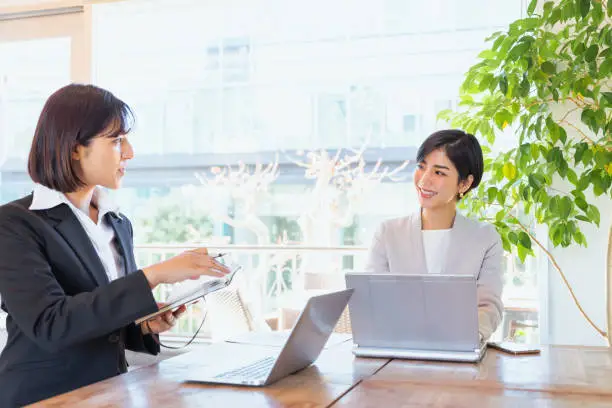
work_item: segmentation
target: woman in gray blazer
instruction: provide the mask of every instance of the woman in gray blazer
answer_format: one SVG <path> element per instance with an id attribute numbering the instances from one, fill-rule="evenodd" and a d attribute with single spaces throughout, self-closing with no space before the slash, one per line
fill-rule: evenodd
<path id="1" fill-rule="evenodd" d="M 502 268 L 503 250 L 500 236 L 492 225 L 475 221 L 467 218 L 457 212 L 456 205 L 472 189 L 479 185 L 483 172 L 483 159 L 481 147 L 475 137 L 460 130 L 442 130 L 432 134 L 422 144 L 417 151 L 417 165 L 414 175 L 414 182 L 420 206 L 420 210 L 405 217 L 384 221 L 376 232 L 370 250 L 367 266 L 368 271 L 377 273 L 430 274 L 459 274 L 474 275 L 477 279 L 479 330 L 482 339 L 488 339 L 500 323 L 503 310 L 501 296 L 503 283 Z"/>

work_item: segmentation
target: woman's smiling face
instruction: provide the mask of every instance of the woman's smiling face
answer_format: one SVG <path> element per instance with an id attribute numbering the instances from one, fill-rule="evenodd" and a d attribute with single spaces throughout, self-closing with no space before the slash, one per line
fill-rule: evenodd
<path id="1" fill-rule="evenodd" d="M 459 174 L 456 168 L 443 149 L 438 149 L 431 152 L 422 159 L 417 165 L 414 175 L 414 181 L 419 201 L 422 208 L 434 208 L 451 204 L 455 205 L 458 195 L 468 190 L 472 182 L 473 178 L 470 174 L 466 180 L 459 182 Z"/>

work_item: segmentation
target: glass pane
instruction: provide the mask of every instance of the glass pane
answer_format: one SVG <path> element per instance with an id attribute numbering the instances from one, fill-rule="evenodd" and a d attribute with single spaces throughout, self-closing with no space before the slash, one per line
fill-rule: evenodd
<path id="1" fill-rule="evenodd" d="M 3 142 L 4 151 L 7 157 L 23 159 L 27 157 L 38 116 L 44 102 L 53 91 L 69 82 L 70 70 L 70 40 L 66 38 L 23 41 L 4 43 L 0 42 L 0 119 L 0 138 Z"/>

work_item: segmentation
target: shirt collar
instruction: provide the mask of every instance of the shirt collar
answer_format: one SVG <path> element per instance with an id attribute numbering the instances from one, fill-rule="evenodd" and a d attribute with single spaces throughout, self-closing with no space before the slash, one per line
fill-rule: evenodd
<path id="1" fill-rule="evenodd" d="M 35 184 L 33 191 L 33 199 L 29 209 L 32 210 L 45 210 L 50 209 L 62 204 L 67 204 L 70 208 L 77 209 L 67 198 L 64 194 L 40 184 Z M 110 212 L 118 213 L 119 208 L 106 191 L 99 187 L 96 187 L 92 197 L 92 202 L 97 206 L 100 218 L 107 213 Z"/>

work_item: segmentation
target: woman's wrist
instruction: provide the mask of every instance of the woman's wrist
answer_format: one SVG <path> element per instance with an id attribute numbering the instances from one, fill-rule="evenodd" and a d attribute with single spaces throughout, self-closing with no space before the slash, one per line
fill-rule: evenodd
<path id="1" fill-rule="evenodd" d="M 159 277 L 159 274 L 155 267 L 155 265 L 154 265 L 142 269 L 144 275 L 148 282 L 151 289 L 155 288 L 155 287 L 161 283 L 163 283 Z"/>

